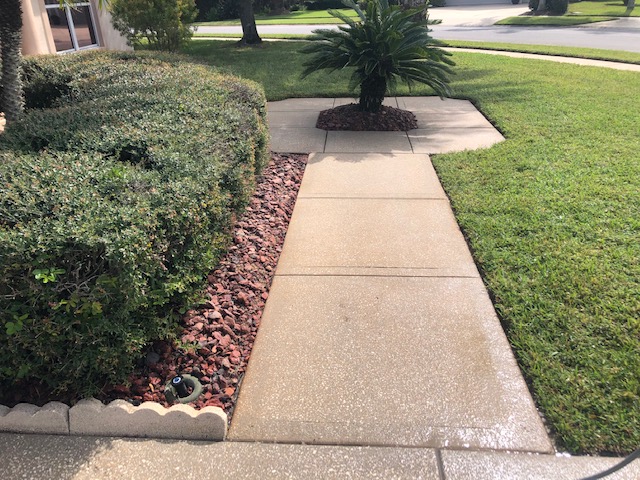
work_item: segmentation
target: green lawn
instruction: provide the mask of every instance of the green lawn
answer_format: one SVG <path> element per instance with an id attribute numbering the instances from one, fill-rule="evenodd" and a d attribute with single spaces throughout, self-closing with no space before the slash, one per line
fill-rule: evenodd
<path id="1" fill-rule="evenodd" d="M 342 21 L 332 16 L 326 10 L 316 11 L 304 10 L 306 11 L 298 11 L 283 15 L 256 15 L 256 25 L 287 25 L 318 24 L 335 24 L 342 23 Z M 227 26 L 240 25 L 240 19 L 230 20 L 210 22 L 197 22 L 193 24 L 196 26 Z M 357 18 L 357 13 L 352 9 L 338 9 L 338 11 L 350 17 Z"/>
<path id="2" fill-rule="evenodd" d="M 502 51 L 507 51 L 573 57 L 636 64 L 640 64 L 640 53 L 610 50 L 600 49 L 572 47 L 516 44 L 488 42 L 460 41 L 451 40 L 446 42 L 446 45 L 454 48 L 458 47 L 484 49 Z M 287 34 L 267 34 L 260 37 L 264 39 L 293 40 L 305 40 L 309 38 L 309 35 Z M 219 38 L 240 39 L 243 34 L 196 34 L 193 36 L 199 39 L 212 38 Z"/>
<path id="3" fill-rule="evenodd" d="M 562 16 L 558 16 L 538 15 L 534 16 L 530 15 L 523 16 L 507 17 L 495 23 L 497 25 L 542 26 L 571 26 L 608 21 L 612 21 L 611 17 L 597 16 L 566 15 Z"/>
<path id="4" fill-rule="evenodd" d="M 636 17 L 640 16 L 640 8 L 634 8 L 628 16 L 626 12 L 626 7 L 621 0 L 591 0 L 569 3 L 568 13 L 562 16 L 546 15 L 525 15 L 513 17 L 509 17 L 496 22 L 497 25 L 566 26 L 592 23 L 615 19 L 614 17 L 622 17 L 629 16 Z"/>
<path id="5" fill-rule="evenodd" d="M 638 121 L 640 90 L 638 73 L 469 53 L 455 53 L 457 75 L 452 85 L 457 97 L 471 99 L 504 134 L 508 140 L 487 150 L 435 156 L 434 163 L 493 298 L 517 357 L 539 405 L 558 436 L 560 447 L 573 452 L 630 452 L 640 444 L 640 180 Z M 317 75 L 299 80 L 301 60 L 298 43 L 274 43 L 260 49 L 234 49 L 228 42 L 192 42 L 185 52 L 199 59 L 262 83 L 270 100 L 292 97 L 347 96 L 347 72 Z M 430 93 L 423 86 L 411 92 L 417 96 Z"/>
<path id="6" fill-rule="evenodd" d="M 625 63 L 640 64 L 640 53 L 600 49 L 557 46 L 531 45 L 500 43 L 465 41 L 455 41 L 451 40 L 446 42 L 448 46 L 455 47 L 473 48 L 503 51 L 509 51 L 547 55 L 552 55 L 621 62 Z"/>
<path id="7" fill-rule="evenodd" d="M 625 16 L 626 8 L 621 0 L 590 0 L 569 4 L 569 13 L 572 14 L 621 17 Z M 636 5 L 630 16 L 636 17 L 640 15 L 640 8 Z"/>

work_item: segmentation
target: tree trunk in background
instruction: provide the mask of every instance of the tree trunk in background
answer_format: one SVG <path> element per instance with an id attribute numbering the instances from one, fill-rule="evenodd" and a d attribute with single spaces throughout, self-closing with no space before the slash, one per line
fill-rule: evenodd
<path id="1" fill-rule="evenodd" d="M 630 15 L 633 10 L 635 6 L 635 0 L 628 0 L 627 6 L 625 14 L 626 16 L 630 16 Z"/>
<path id="2" fill-rule="evenodd" d="M 286 11 L 284 3 L 284 0 L 270 0 L 270 14 L 273 15 L 279 15 L 285 13 Z"/>
<path id="3" fill-rule="evenodd" d="M 241 45 L 257 45 L 263 42 L 262 41 L 258 34 L 256 25 L 252 2 L 252 0 L 238 0 L 238 6 L 243 32 L 243 38 L 237 43 Z"/>
<path id="4" fill-rule="evenodd" d="M 0 35 L 1 82 L 2 86 L 0 93 L 0 111 L 4 111 L 7 124 L 22 116 L 23 108 L 23 95 L 20 71 L 21 49 L 22 12 L 20 0 L 0 0 Z"/>

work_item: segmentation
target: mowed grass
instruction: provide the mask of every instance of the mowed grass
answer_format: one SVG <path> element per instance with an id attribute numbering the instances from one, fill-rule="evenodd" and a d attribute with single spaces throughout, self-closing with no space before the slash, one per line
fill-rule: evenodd
<path id="1" fill-rule="evenodd" d="M 436 156 L 433 161 L 487 284 L 510 341 L 535 398 L 557 436 L 559 447 L 575 453 L 628 453 L 640 445 L 640 142 L 637 113 L 640 109 L 640 78 L 638 73 L 469 53 L 454 53 L 457 74 L 452 84 L 456 97 L 470 99 L 504 134 L 507 140 L 489 149 Z M 275 43 L 259 49 L 234 49 L 227 42 L 192 42 L 186 52 L 192 56 L 262 83 L 271 101 L 288 97 L 347 96 L 348 73 L 313 75 L 301 81 L 300 43 Z M 412 95 L 430 94 L 428 87 L 414 88 Z M 397 94 L 408 94 L 403 87 Z"/>
<path id="2" fill-rule="evenodd" d="M 589 0 L 573 3 L 569 3 L 569 7 L 568 11 L 570 14 L 589 15 L 595 15 L 619 17 L 626 16 L 626 7 L 621 0 Z M 629 16 L 635 17 L 640 16 L 640 9 L 637 5 Z"/>
<path id="3" fill-rule="evenodd" d="M 303 11 L 296 11 L 281 15 L 255 15 L 256 25 L 278 25 L 331 24 L 339 24 L 343 22 L 337 18 L 330 15 L 327 10 L 314 11 L 308 10 Z M 197 22 L 193 24 L 196 26 L 226 26 L 241 25 L 239 19 L 230 20 L 207 22 Z M 356 19 L 358 14 L 352 9 L 336 9 L 347 16 Z"/>
<path id="4" fill-rule="evenodd" d="M 612 21 L 611 17 L 597 16 L 570 15 L 560 16 L 538 15 L 527 15 L 525 16 L 518 16 L 505 18 L 496 22 L 495 25 L 508 25 L 531 26 L 571 26 L 608 21 Z"/>
<path id="5" fill-rule="evenodd" d="M 626 63 L 640 64 L 640 53 L 600 49 L 557 46 L 533 45 L 514 44 L 490 42 L 460 41 L 455 41 L 451 40 L 445 42 L 448 46 L 456 47 L 486 49 L 502 51 L 509 51 L 573 57 L 590 59 L 614 61 Z"/>

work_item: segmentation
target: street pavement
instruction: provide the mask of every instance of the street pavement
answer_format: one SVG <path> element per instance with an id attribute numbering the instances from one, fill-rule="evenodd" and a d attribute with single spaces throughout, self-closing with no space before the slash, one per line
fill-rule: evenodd
<path id="1" fill-rule="evenodd" d="M 575 27 L 541 27 L 497 26 L 493 24 L 502 18 L 521 15 L 529 9 L 525 5 L 487 5 L 479 6 L 431 8 L 430 18 L 443 20 L 441 24 L 432 26 L 432 37 L 442 40 L 474 41 L 593 48 L 634 52 L 640 52 L 640 18 L 626 18 Z M 317 29 L 337 28 L 337 25 L 258 25 L 258 34 L 310 34 Z M 218 34 L 241 33 L 241 27 L 208 27 L 202 26 L 197 29 L 198 33 Z"/>

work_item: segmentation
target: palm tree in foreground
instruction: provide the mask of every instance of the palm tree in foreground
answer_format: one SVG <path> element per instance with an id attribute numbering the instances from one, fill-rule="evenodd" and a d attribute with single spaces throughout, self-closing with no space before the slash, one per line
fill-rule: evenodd
<path id="1" fill-rule="evenodd" d="M 449 53 L 437 47 L 443 44 L 430 36 L 428 25 L 440 22 L 429 20 L 425 9 L 403 9 L 399 6 L 390 6 L 387 0 L 370 0 L 367 4 L 366 11 L 362 11 L 353 0 L 341 0 L 345 5 L 356 10 L 360 19 L 359 23 L 337 11 L 330 10 L 330 14 L 348 24 L 335 30 L 322 29 L 316 30 L 310 40 L 311 44 L 303 48 L 301 52 L 312 55 L 304 64 L 303 77 L 322 69 L 333 71 L 349 67 L 355 68 L 350 85 L 350 90 L 360 86 L 359 106 L 361 110 L 368 112 L 378 112 L 389 87 L 395 85 L 399 79 L 410 86 L 415 82 L 427 84 L 441 97 L 450 95 L 448 75 L 453 72 L 449 67 L 456 64 L 449 58 Z"/>
<path id="2" fill-rule="evenodd" d="M 20 73 L 22 28 L 22 9 L 20 0 L 0 0 L 0 38 L 0 60 L 1 64 L 0 77 L 0 112 L 4 112 L 7 122 L 14 121 L 21 116 L 23 109 L 22 87 Z"/>

